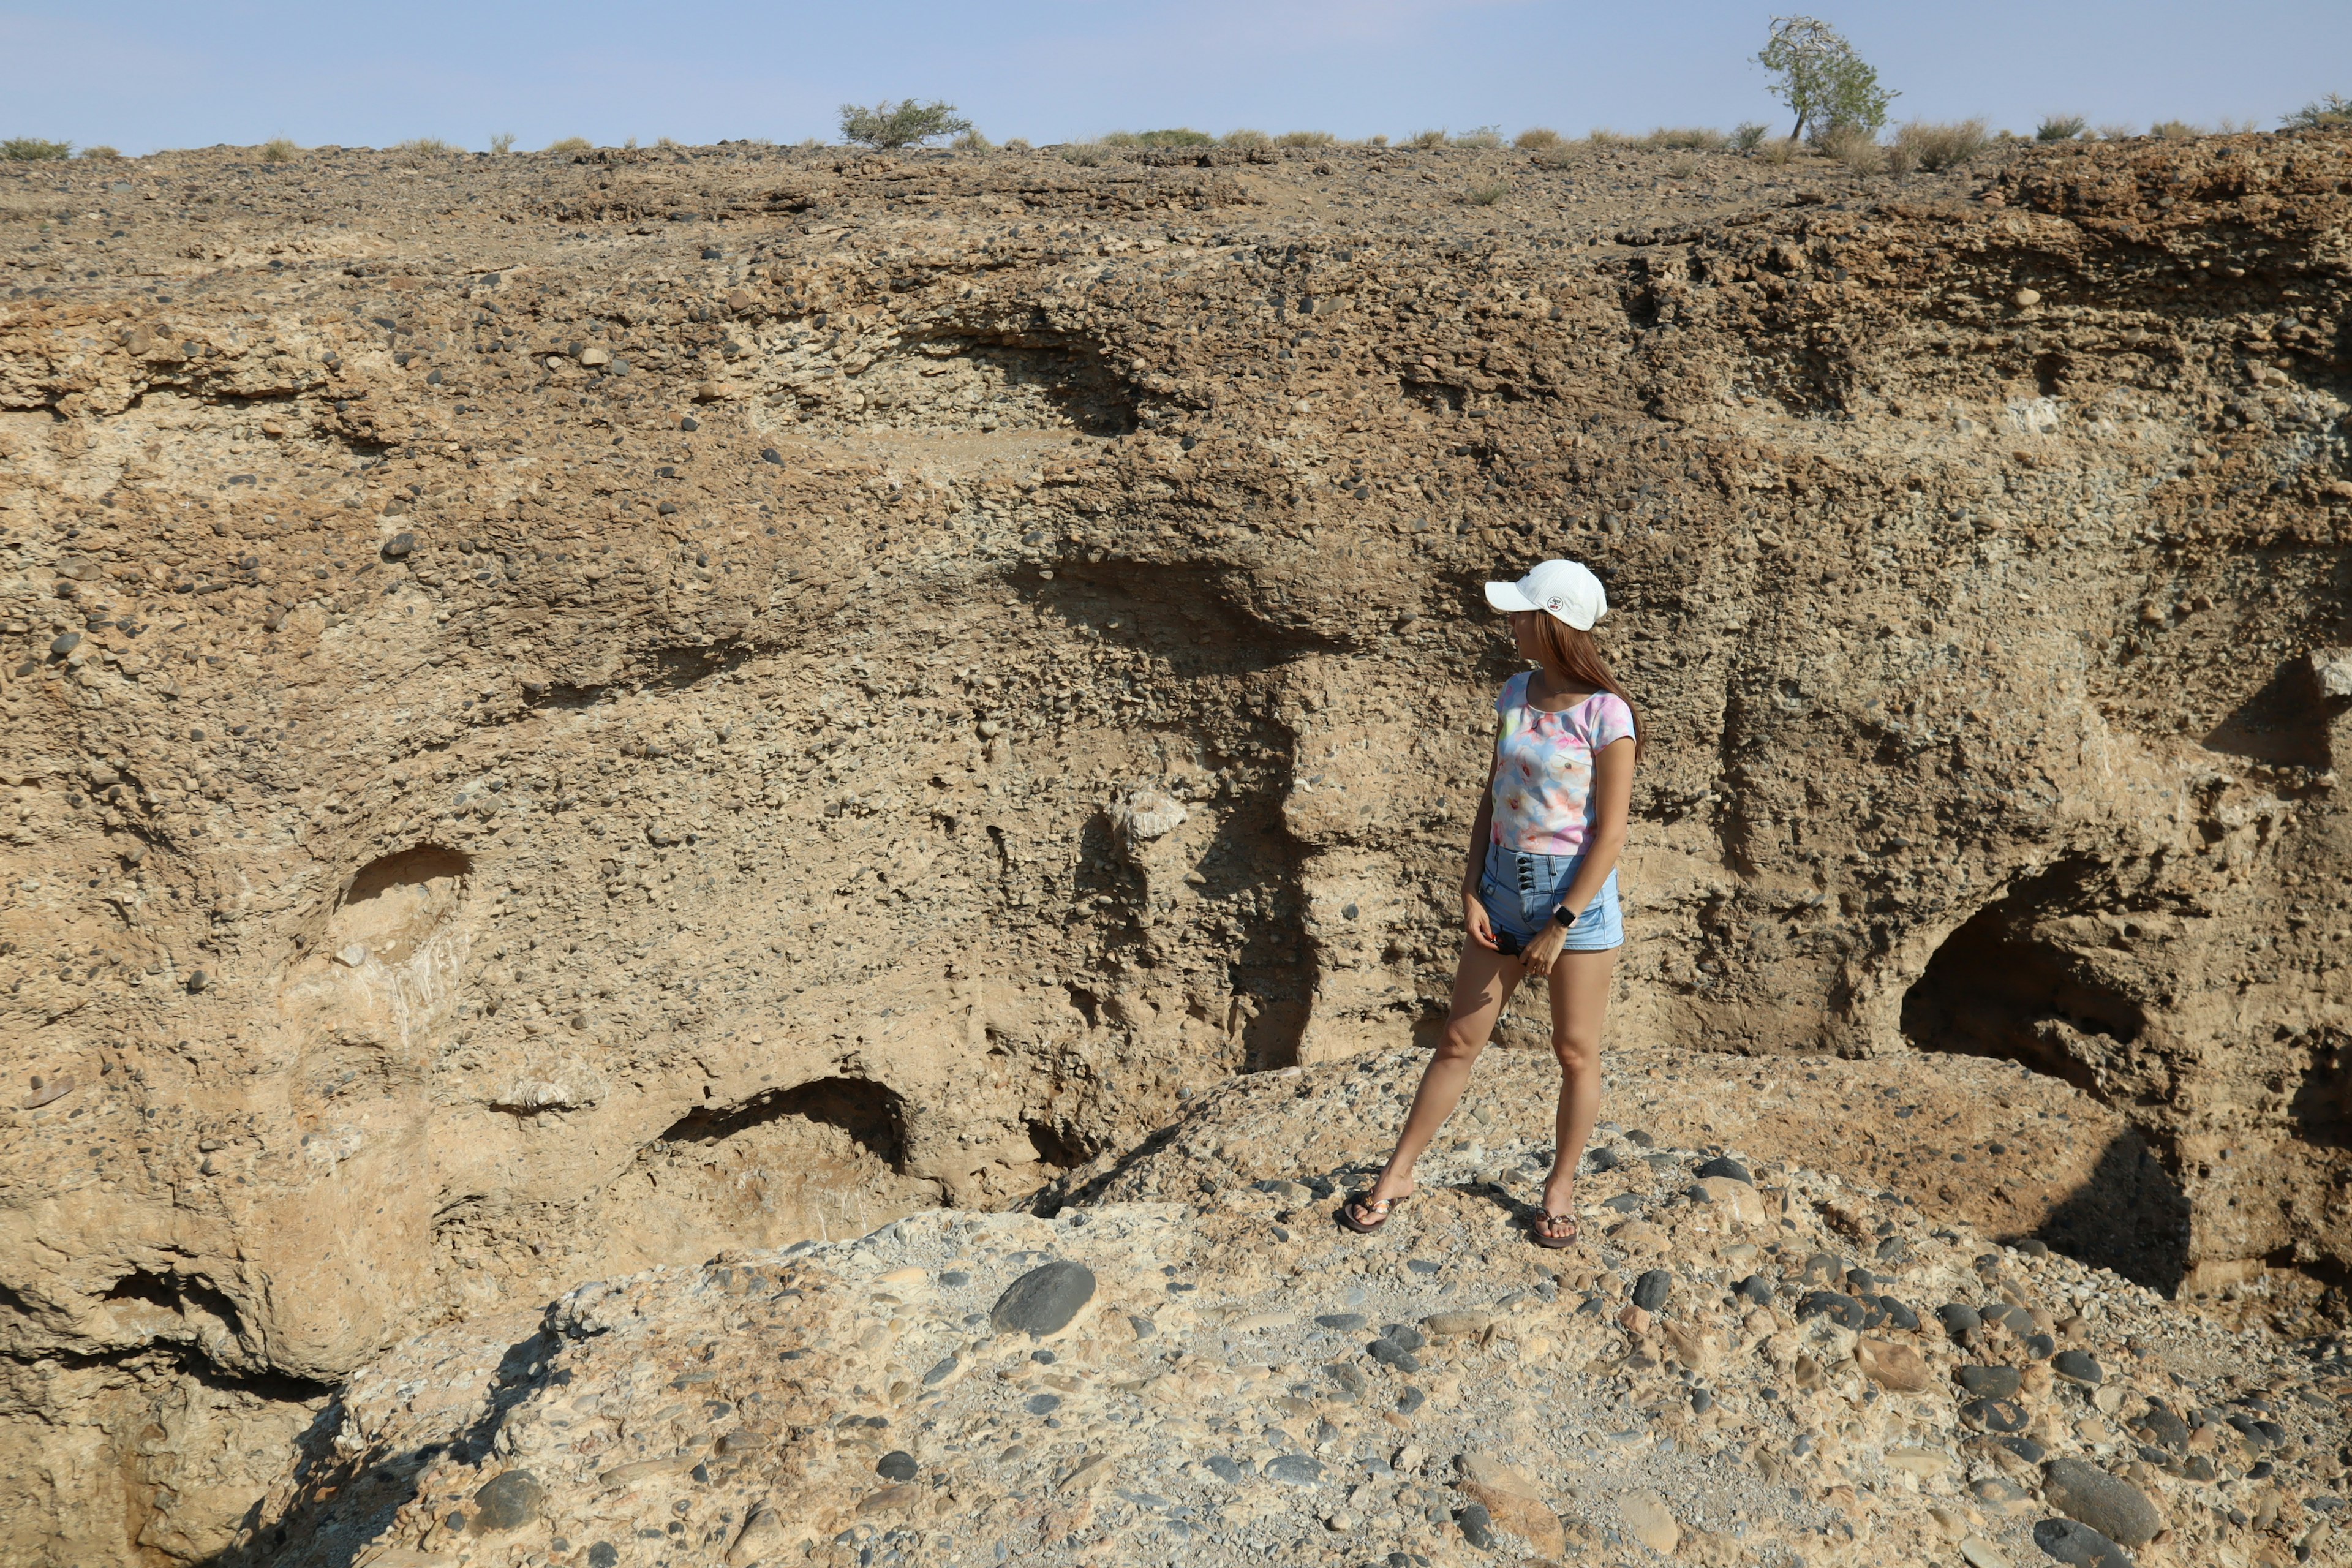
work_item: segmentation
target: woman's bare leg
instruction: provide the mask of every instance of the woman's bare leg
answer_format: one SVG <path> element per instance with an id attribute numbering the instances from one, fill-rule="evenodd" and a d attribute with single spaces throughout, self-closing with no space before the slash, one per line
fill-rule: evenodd
<path id="1" fill-rule="evenodd" d="M 1412 1168 L 1457 1104 L 1478 1056 L 1489 1038 L 1499 1013 L 1520 979 L 1521 962 L 1465 940 L 1444 1031 L 1423 1078 L 1394 1152 L 1366 1201 L 1405 1196 L 1413 1191 Z"/>
<path id="2" fill-rule="evenodd" d="M 1601 1095 L 1600 1044 L 1616 954 L 1614 949 L 1598 952 L 1564 952 L 1555 960 L 1549 981 L 1553 1021 L 1553 1046 L 1563 1074 L 1557 1115 L 1555 1163 L 1543 1188 L 1545 1212 L 1566 1216 L 1574 1213 L 1575 1173 L 1597 1116 Z"/>

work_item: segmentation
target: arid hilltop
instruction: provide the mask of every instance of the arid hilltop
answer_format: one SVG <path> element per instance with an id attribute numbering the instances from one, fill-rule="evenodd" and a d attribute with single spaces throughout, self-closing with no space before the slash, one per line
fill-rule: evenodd
<path id="1" fill-rule="evenodd" d="M 1691 1147 L 1739 1145 L 2007 1241 L 2035 1240 L 2263 1333 L 2325 1332 L 2352 1256 L 2352 1065 L 2346 1041 L 2352 850 L 2332 749 L 2352 688 L 2346 314 L 2352 138 L 2320 132 L 1998 151 L 1948 174 L 1859 177 L 1822 163 L 1621 150 L 860 155 L 722 147 L 439 159 L 324 148 L 274 164 L 233 149 L 0 171 L 0 761 L 16 793 L 0 914 L 0 1555 L 32 1563 L 266 1557 L 303 1445 L 328 1441 L 349 1379 L 422 1331 L 486 1333 L 587 1280 L 848 1235 L 937 1205 L 993 1212 L 1109 1180 L 1206 1090 L 1425 1039 L 1459 941 L 1454 891 L 1507 648 L 1475 585 L 1552 553 L 1591 560 L 1612 584 L 1605 638 L 1651 729 L 1624 879 L 1631 923 L 1612 1041 L 1696 1063 Z"/>

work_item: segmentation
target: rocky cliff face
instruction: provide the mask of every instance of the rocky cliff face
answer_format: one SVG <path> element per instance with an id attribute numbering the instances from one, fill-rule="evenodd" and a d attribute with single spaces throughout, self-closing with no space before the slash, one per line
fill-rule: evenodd
<path id="1" fill-rule="evenodd" d="M 1550 553 L 1592 560 L 1612 584 L 1608 641 L 1652 728 L 1625 879 L 1633 918 L 1613 1038 L 1699 1050 L 1734 1093 L 1763 1056 L 1804 1052 L 1812 1085 L 1897 1089 L 1821 1126 L 1815 1165 L 1954 1205 L 2000 1236 L 2039 1231 L 2168 1294 L 2284 1293 L 2294 1321 L 2352 1258 L 2342 954 L 2352 903 L 2333 758 L 2345 674 L 2347 142 L 2316 135 L 2058 149 L 1901 183 L 1722 158 L 1339 152 L 1266 162 L 782 154 L 750 147 L 427 163 L 331 149 L 273 166 L 217 152 L 0 175 L 0 522 L 8 784 L 0 1027 L 11 1068 L 0 1249 L 12 1556 L 65 1563 L 91 1549 L 193 1562 L 229 1546 L 267 1477 L 352 1371 L 423 1326 L 531 1310 L 583 1278 L 870 1228 L 936 1205 L 993 1209 L 1136 1147 L 1191 1094 L 1243 1073 L 1397 1047 L 1441 1008 L 1456 939 L 1453 892 L 1506 649 L 1475 585 Z M 2007 1107 L 1974 1100 L 1981 1056 L 2027 1066 Z M 2021 1104 L 2093 1133 L 2018 1138 Z"/>

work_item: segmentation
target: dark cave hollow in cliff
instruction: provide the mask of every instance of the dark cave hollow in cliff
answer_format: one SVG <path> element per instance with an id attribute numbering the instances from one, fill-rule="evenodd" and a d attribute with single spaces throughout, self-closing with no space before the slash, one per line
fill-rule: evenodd
<path id="1" fill-rule="evenodd" d="M 1901 1032 L 1916 1049 L 2008 1059 L 2099 1095 L 2095 1067 L 2077 1051 L 2092 1040 L 2129 1045 L 2143 1035 L 2148 1019 L 2140 1002 L 2103 980 L 2052 929 L 2085 904 L 2079 870 L 2061 868 L 2018 887 L 1966 920 L 1940 944 L 1903 999 Z M 2187 1271 L 2190 1208 L 2178 1181 L 2147 1135 L 2133 1129 L 2113 1138 L 2087 1182 L 2049 1215 L 2033 1237 L 2080 1259 L 2112 1269 L 2168 1295 L 2176 1293 Z"/>

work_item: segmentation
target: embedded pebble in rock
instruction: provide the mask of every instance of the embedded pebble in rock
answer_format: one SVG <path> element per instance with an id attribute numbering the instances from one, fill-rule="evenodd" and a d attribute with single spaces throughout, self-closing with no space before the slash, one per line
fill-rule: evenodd
<path id="1" fill-rule="evenodd" d="M 1026 1333 L 1034 1340 L 1061 1332 L 1096 1298 L 1097 1278 L 1085 1265 L 1059 1259 L 1028 1272 L 1008 1287 L 991 1310 L 990 1321 L 999 1333 Z"/>
<path id="2" fill-rule="evenodd" d="M 1976 1310 L 1961 1303 L 1948 1303 L 1937 1309 L 1937 1318 L 1949 1337 L 1957 1342 L 1965 1342 L 1973 1335 L 1981 1332 L 1982 1319 Z"/>
<path id="3" fill-rule="evenodd" d="M 1673 1274 L 1668 1269 L 1656 1268 L 1644 1271 L 1634 1284 L 1631 1298 L 1634 1305 L 1653 1313 L 1662 1310 L 1667 1302 L 1673 1285 Z"/>
<path id="4" fill-rule="evenodd" d="M 1702 1163 L 1696 1168 L 1695 1174 L 1700 1178 L 1724 1178 L 1745 1184 L 1753 1184 L 1753 1177 L 1748 1166 L 1740 1162 L 1727 1156 L 1717 1156 Z"/>
<path id="5" fill-rule="evenodd" d="M 2035 1543 L 2045 1556 L 2070 1568 L 2137 1568 L 2131 1552 L 2091 1526 L 2070 1519 L 2053 1519 L 2036 1523 L 2032 1533 Z"/>
<path id="6" fill-rule="evenodd" d="M 2162 1517 L 2149 1498 L 2131 1482 L 2078 1458 L 2062 1458 L 2050 1460 L 2045 1471 L 2043 1496 L 2050 1505 L 2070 1518 L 2088 1525 L 2122 1545 L 2132 1547 L 2146 1545 L 2163 1526 Z"/>
<path id="7" fill-rule="evenodd" d="M 1969 1394 L 1990 1399 L 2009 1399 L 2017 1394 L 2021 1383 L 2021 1372 L 2015 1367 L 1962 1364 L 1955 1370 L 1955 1379 Z"/>
<path id="8" fill-rule="evenodd" d="M 2051 1360 L 2052 1370 L 2068 1381 L 2085 1385 L 2095 1386 L 2103 1381 L 2103 1371 L 2098 1362 L 2087 1352 L 2078 1350 L 2067 1350 L 2057 1352 Z"/>
<path id="9" fill-rule="evenodd" d="M 530 1470 L 517 1469 L 505 1472 L 482 1485 L 471 1495 L 474 1510 L 467 1528 L 481 1533 L 504 1532 L 518 1530 L 538 1518 L 546 1489 L 538 1478 Z"/>

